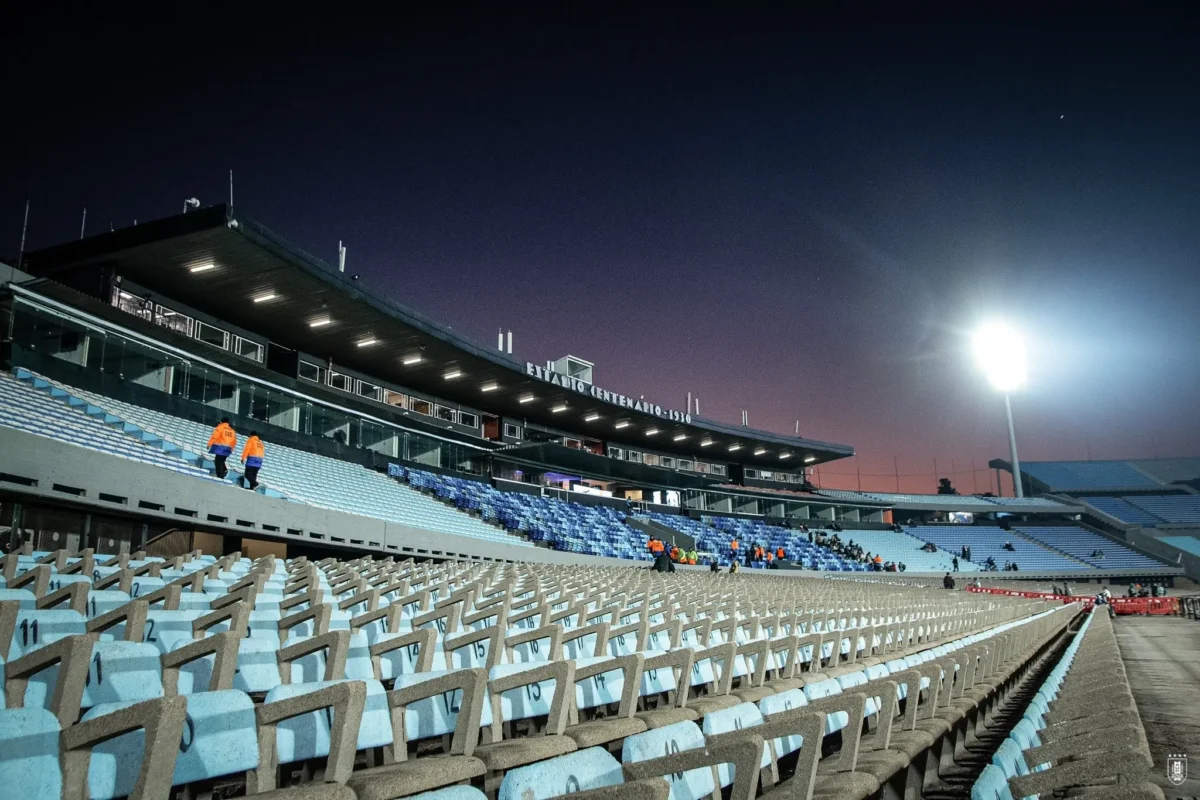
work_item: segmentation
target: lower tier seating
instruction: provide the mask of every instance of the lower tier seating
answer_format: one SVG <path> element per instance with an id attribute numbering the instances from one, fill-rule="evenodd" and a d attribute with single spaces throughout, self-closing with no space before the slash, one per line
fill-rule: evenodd
<path id="1" fill-rule="evenodd" d="M 905 526 L 905 532 L 952 552 L 958 552 L 964 544 L 971 549 L 971 561 L 982 566 L 989 557 L 993 558 L 1000 570 L 1006 562 L 1015 562 L 1021 571 L 1069 571 L 1091 569 L 1090 565 L 1050 549 L 1023 537 L 1020 533 L 1004 531 L 998 527 L 944 524 L 933 525 Z M 1008 543 L 1014 548 L 1010 550 L 1003 546 Z"/>
<path id="2" fill-rule="evenodd" d="M 12 797 L 162 798 L 177 790 L 186 796 L 260 794 L 270 798 L 401 798 L 542 800 L 568 794 L 700 800 L 721 788 L 732 797 L 864 798 L 931 784 L 1013 684 L 1080 613 L 1079 606 L 905 586 L 757 574 L 655 573 L 645 569 L 407 561 L 215 557 L 192 553 L 169 561 L 23 549 L 1 559 L 0 636 L 6 709 L 0 712 L 0 769 Z"/>
<path id="3" fill-rule="evenodd" d="M 1148 780 L 1153 761 L 1117 646 L 1108 609 L 1099 606 L 1085 618 L 1077 634 L 1026 710 L 972 788 L 971 800 L 1010 800 L 1015 797 L 1058 795 L 1112 798 L 1163 798 L 1162 790 Z"/>

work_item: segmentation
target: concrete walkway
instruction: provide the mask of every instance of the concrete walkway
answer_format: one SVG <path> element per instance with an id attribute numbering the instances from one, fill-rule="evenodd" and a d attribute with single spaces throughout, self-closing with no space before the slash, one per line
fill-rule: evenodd
<path id="1" fill-rule="evenodd" d="M 1200 622 L 1177 617 L 1127 617 L 1116 617 L 1115 632 L 1158 775 L 1154 777 L 1167 798 L 1200 798 Z M 1189 778 L 1182 786 L 1172 786 L 1166 779 L 1167 756 L 1176 754 L 1187 754 Z"/>

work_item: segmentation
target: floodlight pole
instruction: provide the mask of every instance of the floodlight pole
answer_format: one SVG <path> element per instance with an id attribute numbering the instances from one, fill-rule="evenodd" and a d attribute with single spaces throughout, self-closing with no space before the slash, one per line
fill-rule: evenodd
<path id="1" fill-rule="evenodd" d="M 1013 418 L 1009 393 L 1005 391 L 1004 395 L 1006 408 L 1014 489 L 1016 498 L 1024 498 L 1017 448 Z"/>

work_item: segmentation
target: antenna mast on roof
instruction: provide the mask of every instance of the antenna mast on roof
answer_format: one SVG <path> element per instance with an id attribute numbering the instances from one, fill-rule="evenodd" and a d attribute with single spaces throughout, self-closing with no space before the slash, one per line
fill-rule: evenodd
<path id="1" fill-rule="evenodd" d="M 347 249 L 343 244 L 342 240 L 339 240 L 339 247 L 338 245 L 339 253 L 339 272 L 344 273 Z"/>
<path id="2" fill-rule="evenodd" d="M 85 234 L 86 219 L 87 213 L 87 209 L 85 206 L 83 209 L 81 224 L 80 235 L 80 239 L 83 239 Z"/>
<path id="3" fill-rule="evenodd" d="M 233 205 L 233 171 L 231 168 L 229 171 L 229 206 L 232 207 Z"/>
<path id="4" fill-rule="evenodd" d="M 26 235 L 30 206 L 30 200 L 27 198 L 22 229 L 19 252 L 16 267 L 21 270 L 21 266 L 26 239 Z"/>

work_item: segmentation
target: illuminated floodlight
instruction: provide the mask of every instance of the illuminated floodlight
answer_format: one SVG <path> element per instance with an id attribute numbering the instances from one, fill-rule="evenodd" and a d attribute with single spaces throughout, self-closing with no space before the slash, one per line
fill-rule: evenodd
<path id="1" fill-rule="evenodd" d="M 276 299 L 277 295 L 273 292 L 266 292 L 252 298 L 252 301 L 257 304 L 270 301 Z"/>
<path id="2" fill-rule="evenodd" d="M 378 343 L 377 339 L 373 337 L 364 339 L 357 342 L 357 347 L 361 348 L 368 347 L 372 346 Z"/>
<path id="3" fill-rule="evenodd" d="M 767 449 L 759 447 L 754 452 L 754 456 L 759 456 L 765 454 Z"/>
<path id="4" fill-rule="evenodd" d="M 653 427 L 646 430 L 645 433 L 646 436 L 652 436 L 658 434 L 658 428 Z"/>
<path id="5" fill-rule="evenodd" d="M 415 354 L 406 357 L 402 360 L 402 364 L 406 366 L 414 365 L 420 363 L 424 358 L 420 355 Z"/>
<path id="6" fill-rule="evenodd" d="M 565 404 L 560 404 L 555 406 L 550 409 L 552 413 L 560 413 L 567 410 L 568 406 Z"/>
<path id="7" fill-rule="evenodd" d="M 992 385 L 998 390 L 1006 393 L 1022 387 L 1026 379 L 1026 364 L 1024 342 L 1018 333 L 1008 325 L 1000 322 L 986 324 L 976 332 L 972 339 L 972 346 L 978 366 Z"/>
<path id="8" fill-rule="evenodd" d="M 700 447 L 707 447 L 713 444 L 713 439 L 705 439 L 700 442 Z"/>
<path id="9" fill-rule="evenodd" d="M 687 438 L 686 434 L 678 434 L 673 437 L 673 441 L 677 442 L 685 440 Z"/>
<path id="10" fill-rule="evenodd" d="M 584 422 L 592 422 L 598 420 L 601 416 L 597 413 L 591 413 L 584 417 Z"/>
<path id="11" fill-rule="evenodd" d="M 327 326 L 331 324 L 332 320 L 327 317 L 323 317 L 312 321 L 309 323 L 311 328 L 319 328 Z"/>
<path id="12" fill-rule="evenodd" d="M 614 427 L 617 429 L 621 429 L 627 427 L 630 423 L 626 420 L 621 420 L 616 423 Z"/>
<path id="13" fill-rule="evenodd" d="M 742 445 L 738 444 L 734 444 L 734 445 L 729 446 L 728 451 L 730 452 L 734 452 L 740 449 Z"/>
<path id="14" fill-rule="evenodd" d="M 457 369 L 454 369 L 444 374 L 444 380 L 453 380 L 462 376 L 463 372 Z"/>
<path id="15" fill-rule="evenodd" d="M 498 384 L 494 382 L 489 382 L 481 386 L 481 392 L 490 392 L 494 391 L 498 389 Z"/>
<path id="16" fill-rule="evenodd" d="M 531 402 L 537 398 L 532 394 L 526 394 L 518 398 L 518 403 L 525 404 Z"/>
<path id="17" fill-rule="evenodd" d="M 785 460 L 791 458 L 792 454 L 793 453 L 787 452 L 779 454 L 779 459 L 781 460 Z"/>
<path id="18" fill-rule="evenodd" d="M 215 269 L 216 265 L 213 263 L 204 263 L 189 267 L 189 272 L 196 274 L 209 271 Z"/>
<path id="19" fill-rule="evenodd" d="M 815 461 L 816 461 L 816 456 L 809 455 L 811 456 L 808 456 L 804 459 L 805 463 L 811 463 Z"/>

